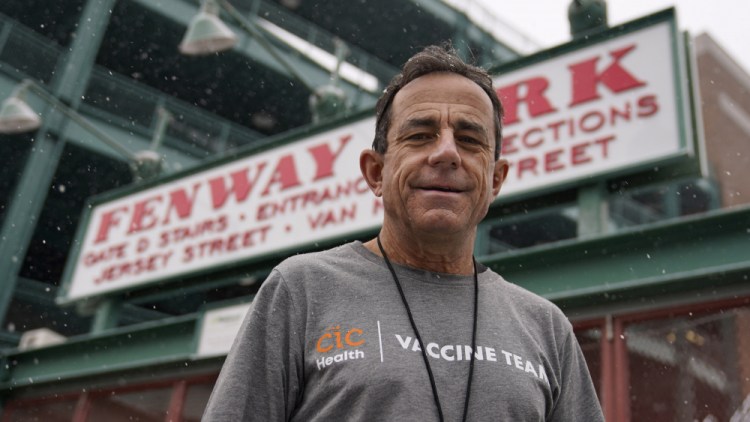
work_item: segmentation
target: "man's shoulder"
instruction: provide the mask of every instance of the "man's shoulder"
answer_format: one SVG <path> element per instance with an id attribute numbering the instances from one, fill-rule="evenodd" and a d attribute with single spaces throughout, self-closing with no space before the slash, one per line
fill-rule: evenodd
<path id="1" fill-rule="evenodd" d="M 353 264 L 359 255 L 356 250 L 358 242 L 350 242 L 325 250 L 294 255 L 285 259 L 275 269 L 283 275 L 316 273 L 322 271 L 340 271 L 341 269 Z"/>

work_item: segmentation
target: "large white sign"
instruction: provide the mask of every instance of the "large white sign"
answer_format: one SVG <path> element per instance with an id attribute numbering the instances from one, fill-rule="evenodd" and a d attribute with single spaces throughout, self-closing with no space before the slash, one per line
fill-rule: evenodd
<path id="1" fill-rule="evenodd" d="M 251 304 L 245 303 L 206 311 L 202 319 L 202 323 L 196 352 L 196 356 L 203 357 L 226 355 L 230 349 L 245 317 L 250 308 Z"/>
<path id="2" fill-rule="evenodd" d="M 493 80 L 505 109 L 502 153 L 512 163 L 501 196 L 529 192 L 597 175 L 610 174 L 637 166 L 644 166 L 689 153 L 692 144 L 681 137 L 681 130 L 688 130 L 678 117 L 684 114 L 686 98 L 679 102 L 680 68 L 676 55 L 673 21 L 666 21 L 650 27 L 505 73 Z"/>
<path id="3" fill-rule="evenodd" d="M 79 253 L 71 258 L 60 300 L 64 302 L 137 288 L 159 280 L 176 280 L 184 276 L 234 265 L 249 259 L 377 227 L 383 220 L 382 202 L 371 194 L 359 171 L 359 154 L 372 143 L 375 121 L 370 117 L 287 145 L 206 169 L 93 207 L 82 235 Z M 681 124 L 686 105 L 679 102 L 681 80 L 672 19 L 508 72 L 494 79 L 506 111 L 502 154 L 511 162 L 509 176 L 500 195 L 506 197 L 650 165 L 690 153 L 690 143 L 686 141 L 689 124 Z"/>
<path id="4" fill-rule="evenodd" d="M 64 298 L 67 301 L 135 287 L 157 280 L 161 280 L 233 263 L 257 256 L 378 226 L 382 221 L 382 203 L 370 191 L 359 170 L 359 153 L 371 144 L 374 132 L 374 118 L 367 119 L 290 144 L 200 172 L 94 207 L 91 214 Z"/>

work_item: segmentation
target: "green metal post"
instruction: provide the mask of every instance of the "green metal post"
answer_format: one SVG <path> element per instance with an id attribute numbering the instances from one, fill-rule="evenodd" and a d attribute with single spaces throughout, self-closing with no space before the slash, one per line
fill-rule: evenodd
<path id="1" fill-rule="evenodd" d="M 13 28 L 13 24 L 9 21 L 5 21 L 7 22 L 4 22 L 1 29 L 0 30 L 0 51 L 1 53 L 10 36 L 10 34 Z"/>
<path id="2" fill-rule="evenodd" d="M 231 132 L 231 128 L 230 124 L 226 122 L 222 122 L 221 126 L 221 130 L 218 137 L 217 142 L 217 149 L 221 156 L 226 156 L 228 151 L 230 147 L 229 144 L 229 140 Z"/>
<path id="3" fill-rule="evenodd" d="M 66 121 L 58 114 L 45 116 L 45 122 L 35 136 L 34 144 L 27 159 L 18 182 L 7 206 L 8 210 L 0 232 L 0 321 L 4 321 L 15 290 L 18 276 L 45 200 L 52 179 L 64 147 L 64 140 L 57 140 L 50 136 L 50 131 L 61 133 Z M 59 66 L 56 74 L 60 76 L 54 84 L 53 95 L 70 104 L 75 108 L 79 103 L 86 86 L 96 54 L 105 32 L 111 10 L 117 0 L 89 0 L 86 5 L 80 18 L 76 37 L 70 47 L 70 52 Z"/>
<path id="4" fill-rule="evenodd" d="M 91 73 L 95 59 L 108 25 L 111 14 L 117 0 L 87 0 L 78 23 L 78 29 L 63 64 L 57 72 L 60 76 L 56 83 L 56 96 L 61 99 L 69 101 L 70 106 L 75 109 L 81 101 Z"/>
<path id="5" fill-rule="evenodd" d="M 8 211 L 2 225 L 0 248 L 0 318 L 4 319 L 13 296 L 19 272 L 24 260 L 28 245 L 32 236 L 59 159 L 64 148 L 63 142 L 57 141 L 48 135 L 47 128 L 43 127 L 34 141 L 34 146 L 29 154 L 13 195 L 10 197 Z"/>
<path id="6" fill-rule="evenodd" d="M 664 214 L 666 218 L 674 218 L 679 217 L 681 212 L 680 199 L 680 192 L 679 185 L 675 183 L 672 183 L 667 186 L 663 199 L 664 209 Z"/>
<path id="7" fill-rule="evenodd" d="M 579 210 L 578 233 L 578 238 L 586 238 L 602 234 L 606 232 L 606 226 L 608 218 L 608 209 L 606 201 L 606 188 L 602 182 L 594 184 L 580 187 L 578 193 L 578 206 Z"/>
<path id="8" fill-rule="evenodd" d="M 477 232 L 475 240 L 474 253 L 475 257 L 480 257 L 489 254 L 489 247 L 490 239 L 489 232 L 491 225 L 485 222 L 481 222 L 477 228 Z"/>
<path id="9" fill-rule="evenodd" d="M 108 299 L 99 304 L 95 313 L 90 333 L 93 334 L 99 334 L 109 329 L 116 328 L 122 308 L 122 303 L 116 299 Z"/>

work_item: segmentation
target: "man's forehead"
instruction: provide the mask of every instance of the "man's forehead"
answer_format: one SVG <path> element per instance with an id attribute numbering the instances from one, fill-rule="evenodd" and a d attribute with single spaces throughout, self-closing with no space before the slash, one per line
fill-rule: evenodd
<path id="1" fill-rule="evenodd" d="M 459 86 L 468 93 L 481 94 L 486 95 L 480 86 L 475 82 L 467 77 L 455 73 L 447 72 L 435 72 L 426 74 L 414 79 L 406 84 L 401 89 L 396 95 L 398 97 L 402 92 L 419 91 L 432 87 L 434 92 L 442 92 L 439 86 L 434 85 L 449 83 Z"/>
<path id="2" fill-rule="evenodd" d="M 407 118 L 427 118 L 441 113 L 447 106 L 453 114 L 459 114 L 473 117 L 472 120 L 478 119 L 482 120 L 487 119 L 492 120 L 494 109 L 488 96 L 481 87 L 471 80 L 458 74 L 440 72 L 442 73 L 433 73 L 419 77 L 405 85 L 395 96 L 392 106 L 395 118 L 399 120 Z"/>

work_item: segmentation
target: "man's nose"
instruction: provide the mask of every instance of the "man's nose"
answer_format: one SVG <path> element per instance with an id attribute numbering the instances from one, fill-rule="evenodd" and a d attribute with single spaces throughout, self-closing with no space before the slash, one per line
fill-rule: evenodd
<path id="1" fill-rule="evenodd" d="M 459 167 L 461 163 L 461 159 L 455 137 L 451 129 L 444 129 L 438 132 L 438 137 L 434 143 L 434 147 L 431 151 L 429 158 L 429 165 L 448 165 L 455 168 Z"/>

